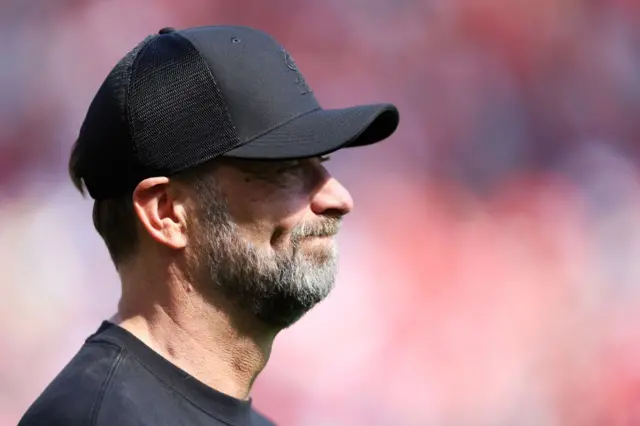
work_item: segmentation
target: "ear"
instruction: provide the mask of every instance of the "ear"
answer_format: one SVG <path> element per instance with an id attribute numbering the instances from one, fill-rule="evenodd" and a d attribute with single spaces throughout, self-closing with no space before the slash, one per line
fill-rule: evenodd
<path id="1" fill-rule="evenodd" d="M 152 238 L 159 243 L 176 250 L 183 249 L 187 244 L 185 212 L 184 205 L 176 196 L 175 192 L 170 190 L 168 177 L 152 177 L 144 180 L 138 184 L 133 193 L 133 203 L 134 209 L 143 227 Z"/>

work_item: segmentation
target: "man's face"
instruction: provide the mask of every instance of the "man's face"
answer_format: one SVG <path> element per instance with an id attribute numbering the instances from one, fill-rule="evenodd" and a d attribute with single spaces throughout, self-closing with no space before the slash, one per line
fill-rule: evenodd
<path id="1" fill-rule="evenodd" d="M 305 160 L 281 162 L 262 162 L 226 160 L 219 165 L 211 182 L 200 186 L 196 225 L 190 228 L 191 256 L 194 260 L 192 267 L 198 286 L 222 295 L 240 308 L 250 312 L 267 325 L 282 328 L 290 326 L 315 305 L 327 296 L 334 284 L 337 265 L 337 249 L 334 237 L 338 231 L 342 217 L 352 209 L 352 200 L 347 190 L 328 174 L 319 158 Z"/>

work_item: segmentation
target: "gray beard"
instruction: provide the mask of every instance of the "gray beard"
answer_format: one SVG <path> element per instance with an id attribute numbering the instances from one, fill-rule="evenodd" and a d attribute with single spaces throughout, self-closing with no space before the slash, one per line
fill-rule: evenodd
<path id="1" fill-rule="evenodd" d="M 334 285 L 337 268 L 337 248 L 333 243 L 331 248 L 315 249 L 306 253 L 301 250 L 301 240 L 306 237 L 336 232 L 339 225 L 338 219 L 326 219 L 317 226 L 302 225 L 293 230 L 288 252 L 284 249 L 280 251 L 259 249 L 244 238 L 230 216 L 222 209 L 208 210 L 208 216 L 199 221 L 198 233 L 192 236 L 196 242 L 196 274 L 199 288 L 211 291 L 213 297 L 222 296 L 235 308 L 252 316 L 268 327 L 283 329 L 292 325 L 317 304 L 327 297 Z"/>

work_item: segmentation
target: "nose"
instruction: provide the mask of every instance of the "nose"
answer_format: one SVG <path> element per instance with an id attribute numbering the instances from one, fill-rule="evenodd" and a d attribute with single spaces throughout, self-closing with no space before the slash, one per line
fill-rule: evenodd
<path id="1" fill-rule="evenodd" d="M 340 184 L 338 180 L 331 176 L 327 176 L 311 200 L 311 208 L 314 213 L 318 215 L 337 216 L 341 217 L 349 213 L 353 208 L 353 200 L 349 192 L 344 186 Z"/>

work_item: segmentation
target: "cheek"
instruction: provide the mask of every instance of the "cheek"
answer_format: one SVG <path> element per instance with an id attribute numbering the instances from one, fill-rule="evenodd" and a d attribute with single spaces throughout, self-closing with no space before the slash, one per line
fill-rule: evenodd
<path id="1" fill-rule="evenodd" d="M 273 246 L 278 245 L 287 240 L 293 228 L 301 222 L 309 209 L 309 196 L 301 191 L 292 191 L 296 188 L 282 188 L 264 184 L 245 192 L 246 197 L 236 197 L 228 202 L 230 213 L 244 236 L 251 241 L 258 244 L 269 244 Z"/>

